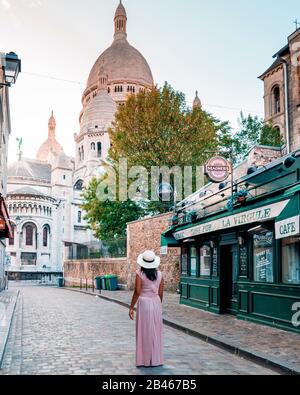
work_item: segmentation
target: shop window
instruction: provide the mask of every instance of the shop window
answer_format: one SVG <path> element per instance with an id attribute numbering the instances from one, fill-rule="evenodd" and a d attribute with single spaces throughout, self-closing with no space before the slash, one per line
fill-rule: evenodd
<path id="1" fill-rule="evenodd" d="M 208 246 L 203 246 L 200 250 L 200 275 L 203 276 L 210 276 L 211 274 L 211 248 Z"/>
<path id="2" fill-rule="evenodd" d="M 253 236 L 253 248 L 254 276 L 254 281 L 259 282 L 263 282 L 270 283 L 274 282 L 273 255 L 274 257 L 273 244 L 273 232 L 264 232 Z"/>
<path id="3" fill-rule="evenodd" d="M 191 246 L 193 247 L 190 247 L 190 276 L 193 277 L 197 277 L 197 248 L 195 246 Z"/>
<path id="4" fill-rule="evenodd" d="M 182 248 L 181 265 L 181 274 L 186 275 L 188 274 L 188 249 L 189 248 L 186 247 Z"/>
<path id="5" fill-rule="evenodd" d="M 300 237 L 296 238 L 287 238 L 282 241 L 282 282 L 286 284 L 300 284 Z"/>

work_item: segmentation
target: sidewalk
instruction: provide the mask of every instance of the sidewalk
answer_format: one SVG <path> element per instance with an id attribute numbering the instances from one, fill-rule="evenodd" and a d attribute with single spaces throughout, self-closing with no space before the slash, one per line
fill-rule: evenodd
<path id="1" fill-rule="evenodd" d="M 9 333 L 12 320 L 19 292 L 15 290 L 7 290 L 9 291 L 4 291 L 0 293 L 0 370 L 1 368 L 2 362 Z"/>
<path id="2" fill-rule="evenodd" d="M 164 297 L 164 318 L 165 324 L 193 336 L 210 343 L 226 349 L 235 354 L 261 363 L 270 367 L 274 367 L 284 371 L 288 374 L 300 374 L 300 335 L 293 333 L 249 322 L 238 320 L 234 316 L 226 315 L 217 315 L 185 306 L 179 304 L 179 295 L 166 293 Z M 111 301 L 116 302 L 126 307 L 129 307 L 133 293 L 126 291 L 118 291 L 114 292 L 104 291 L 99 296 L 99 291 L 95 291 L 95 293 L 83 291 L 71 288 L 66 288 L 74 291 L 97 295 L 102 298 Z"/>

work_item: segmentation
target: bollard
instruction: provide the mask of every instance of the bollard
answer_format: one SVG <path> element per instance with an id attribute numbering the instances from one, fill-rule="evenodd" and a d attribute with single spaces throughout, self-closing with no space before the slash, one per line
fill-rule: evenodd
<path id="1" fill-rule="evenodd" d="M 86 278 L 86 293 L 88 290 L 88 280 Z"/>

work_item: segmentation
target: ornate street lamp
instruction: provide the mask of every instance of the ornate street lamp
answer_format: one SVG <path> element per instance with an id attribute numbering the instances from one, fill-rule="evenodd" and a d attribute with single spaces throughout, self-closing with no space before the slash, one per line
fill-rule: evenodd
<path id="1" fill-rule="evenodd" d="M 4 81 L 0 82 L 0 87 L 6 86 L 9 87 L 13 84 L 15 84 L 19 74 L 21 71 L 21 61 L 18 57 L 14 52 L 11 52 L 1 57 L 0 65 L 3 72 L 3 80 Z"/>

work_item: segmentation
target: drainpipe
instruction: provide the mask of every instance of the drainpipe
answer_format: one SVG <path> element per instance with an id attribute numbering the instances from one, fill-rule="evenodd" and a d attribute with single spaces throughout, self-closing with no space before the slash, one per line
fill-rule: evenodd
<path id="1" fill-rule="evenodd" d="M 286 60 L 282 58 L 280 58 L 283 63 L 284 67 L 284 75 L 285 103 L 285 107 L 286 127 L 286 140 L 287 150 L 287 154 L 290 154 L 290 126 L 289 107 L 289 92 L 288 87 L 289 89 L 288 72 L 288 64 Z"/>

